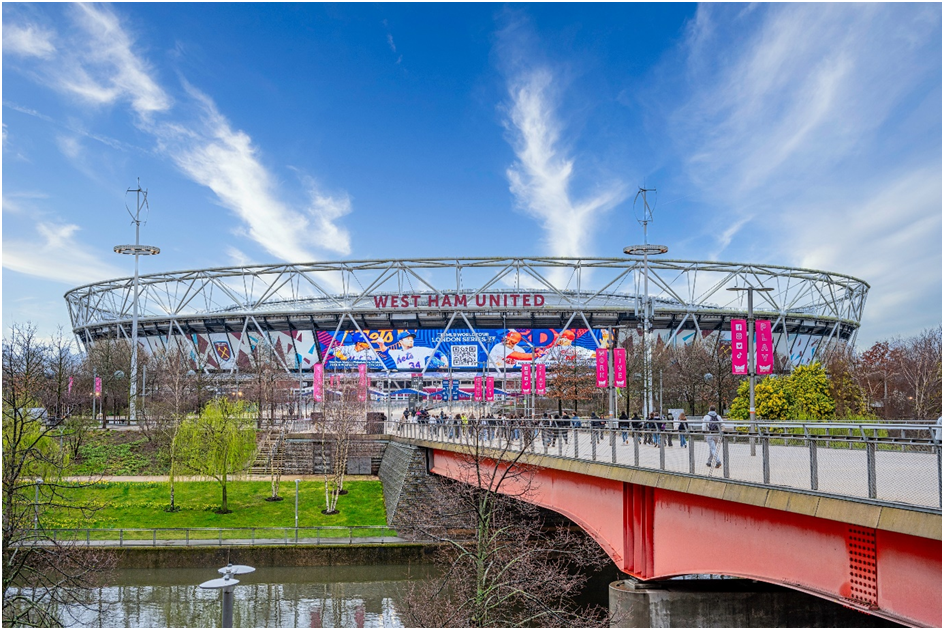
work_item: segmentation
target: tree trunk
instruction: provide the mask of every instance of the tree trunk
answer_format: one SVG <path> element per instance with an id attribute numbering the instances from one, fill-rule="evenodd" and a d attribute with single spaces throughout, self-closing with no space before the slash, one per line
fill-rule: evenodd
<path id="1" fill-rule="evenodd" d="M 222 479 L 222 512 L 228 512 L 227 491 L 226 475 L 224 472 Z"/>

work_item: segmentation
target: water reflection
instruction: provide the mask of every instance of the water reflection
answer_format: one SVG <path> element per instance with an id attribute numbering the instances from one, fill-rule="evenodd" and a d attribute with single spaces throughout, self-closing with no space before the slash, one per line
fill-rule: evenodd
<path id="1" fill-rule="evenodd" d="M 239 576 L 240 584 L 235 588 L 234 627 L 404 627 L 397 612 L 399 596 L 407 580 L 427 578 L 432 570 L 429 566 L 380 565 L 376 566 L 314 567 L 258 567 L 255 573 Z M 197 585 L 216 576 L 215 569 L 128 569 L 115 572 L 110 586 L 101 587 L 88 595 L 87 607 L 73 607 L 64 612 L 63 621 L 70 627 L 219 627 L 221 617 L 221 598 L 219 592 L 200 589 Z"/>

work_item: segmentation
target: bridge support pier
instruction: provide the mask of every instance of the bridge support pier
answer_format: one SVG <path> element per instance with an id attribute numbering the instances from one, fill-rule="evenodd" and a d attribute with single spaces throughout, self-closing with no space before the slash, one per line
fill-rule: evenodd
<path id="1" fill-rule="evenodd" d="M 611 583 L 609 587 L 609 609 L 612 616 L 611 627 L 628 628 L 711 627 L 775 627 L 787 625 L 791 627 L 899 627 L 898 624 L 804 593 L 779 586 L 743 579 L 720 580 L 716 579 L 664 580 L 644 581 L 628 578 Z"/>

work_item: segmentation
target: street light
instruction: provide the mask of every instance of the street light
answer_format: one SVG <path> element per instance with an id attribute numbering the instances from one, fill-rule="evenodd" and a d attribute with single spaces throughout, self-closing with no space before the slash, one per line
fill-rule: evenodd
<path id="1" fill-rule="evenodd" d="M 234 596 L 233 592 L 235 585 L 239 584 L 239 580 L 235 579 L 234 575 L 251 573 L 256 569 L 247 565 L 236 565 L 228 564 L 227 566 L 218 570 L 224 577 L 218 578 L 201 583 L 199 587 L 205 589 L 222 591 L 222 620 L 221 627 L 228 628 L 233 627 L 233 608 Z"/>
<path id="2" fill-rule="evenodd" d="M 300 480 L 296 478 L 295 483 L 295 522 L 296 536 L 297 538 L 298 520 L 299 495 L 299 488 Z"/>
<path id="3" fill-rule="evenodd" d="M 149 208 L 147 200 L 147 191 L 140 188 L 140 179 L 137 188 L 126 191 L 137 193 L 136 212 L 131 216 L 136 227 L 136 239 L 134 245 L 118 245 L 114 247 L 115 253 L 133 255 L 135 260 L 135 266 L 133 282 L 133 303 L 131 372 L 129 396 L 129 424 L 136 421 L 137 371 L 138 331 L 138 318 L 139 256 L 146 255 L 156 255 L 161 252 L 157 246 L 140 245 L 140 212 L 145 207 Z"/>
<path id="4" fill-rule="evenodd" d="M 752 434 L 756 431 L 755 423 L 756 421 L 755 398 L 756 364 L 754 334 L 753 292 L 769 292 L 774 289 L 770 287 L 759 287 L 747 286 L 745 287 L 730 287 L 726 290 L 733 291 L 746 291 L 748 298 L 748 333 L 747 337 L 748 343 L 748 364 L 749 386 L 749 416 Z M 750 452 L 751 456 L 756 456 L 754 437 L 750 438 Z"/>

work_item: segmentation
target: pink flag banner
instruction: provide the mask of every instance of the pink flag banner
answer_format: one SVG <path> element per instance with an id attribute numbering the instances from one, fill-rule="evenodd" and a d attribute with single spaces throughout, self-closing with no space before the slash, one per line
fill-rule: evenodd
<path id="1" fill-rule="evenodd" d="M 614 351 L 614 383 L 616 387 L 627 387 L 626 368 L 626 348 L 616 348 Z"/>
<path id="2" fill-rule="evenodd" d="M 765 374 L 771 374 L 773 370 L 773 362 L 774 356 L 771 323 L 769 320 L 757 320 L 755 324 L 756 342 L 756 373 L 760 375 Z"/>
<path id="3" fill-rule="evenodd" d="M 494 377 L 490 376 L 486 377 L 485 398 L 486 402 L 490 402 L 494 401 Z"/>
<path id="4" fill-rule="evenodd" d="M 536 369 L 535 382 L 536 394 L 543 397 L 546 393 L 546 365 L 542 364 L 537 364 Z"/>
<path id="5" fill-rule="evenodd" d="M 531 364 L 523 363 L 521 367 L 521 391 L 525 394 L 530 394 L 532 386 L 531 380 Z"/>
<path id="6" fill-rule="evenodd" d="M 748 359 L 747 326 L 746 320 L 731 320 L 731 349 L 732 373 L 736 375 L 746 375 L 748 372 Z"/>
<path id="7" fill-rule="evenodd" d="M 358 389 L 358 401 L 363 402 L 367 400 L 368 379 L 367 378 L 367 366 L 364 362 L 358 365 L 359 380 Z"/>
<path id="8" fill-rule="evenodd" d="M 320 403 L 323 399 L 323 391 L 322 387 L 323 383 L 323 365 L 319 363 L 313 366 L 313 400 Z"/>
<path id="9" fill-rule="evenodd" d="M 604 348 L 598 348 L 596 351 L 596 384 L 598 388 L 607 387 L 608 381 L 607 350 Z"/>
<path id="10" fill-rule="evenodd" d="M 71 375 L 68 380 L 68 386 L 67 393 L 71 394 L 72 389 L 73 385 L 73 378 Z"/>
<path id="11" fill-rule="evenodd" d="M 473 399 L 476 403 L 482 401 L 483 397 L 483 376 L 476 376 L 474 379 L 474 386 Z"/>
<path id="12" fill-rule="evenodd" d="M 102 381 L 101 377 L 96 377 L 94 383 L 94 392 L 96 396 L 101 395 L 102 391 Z"/>

